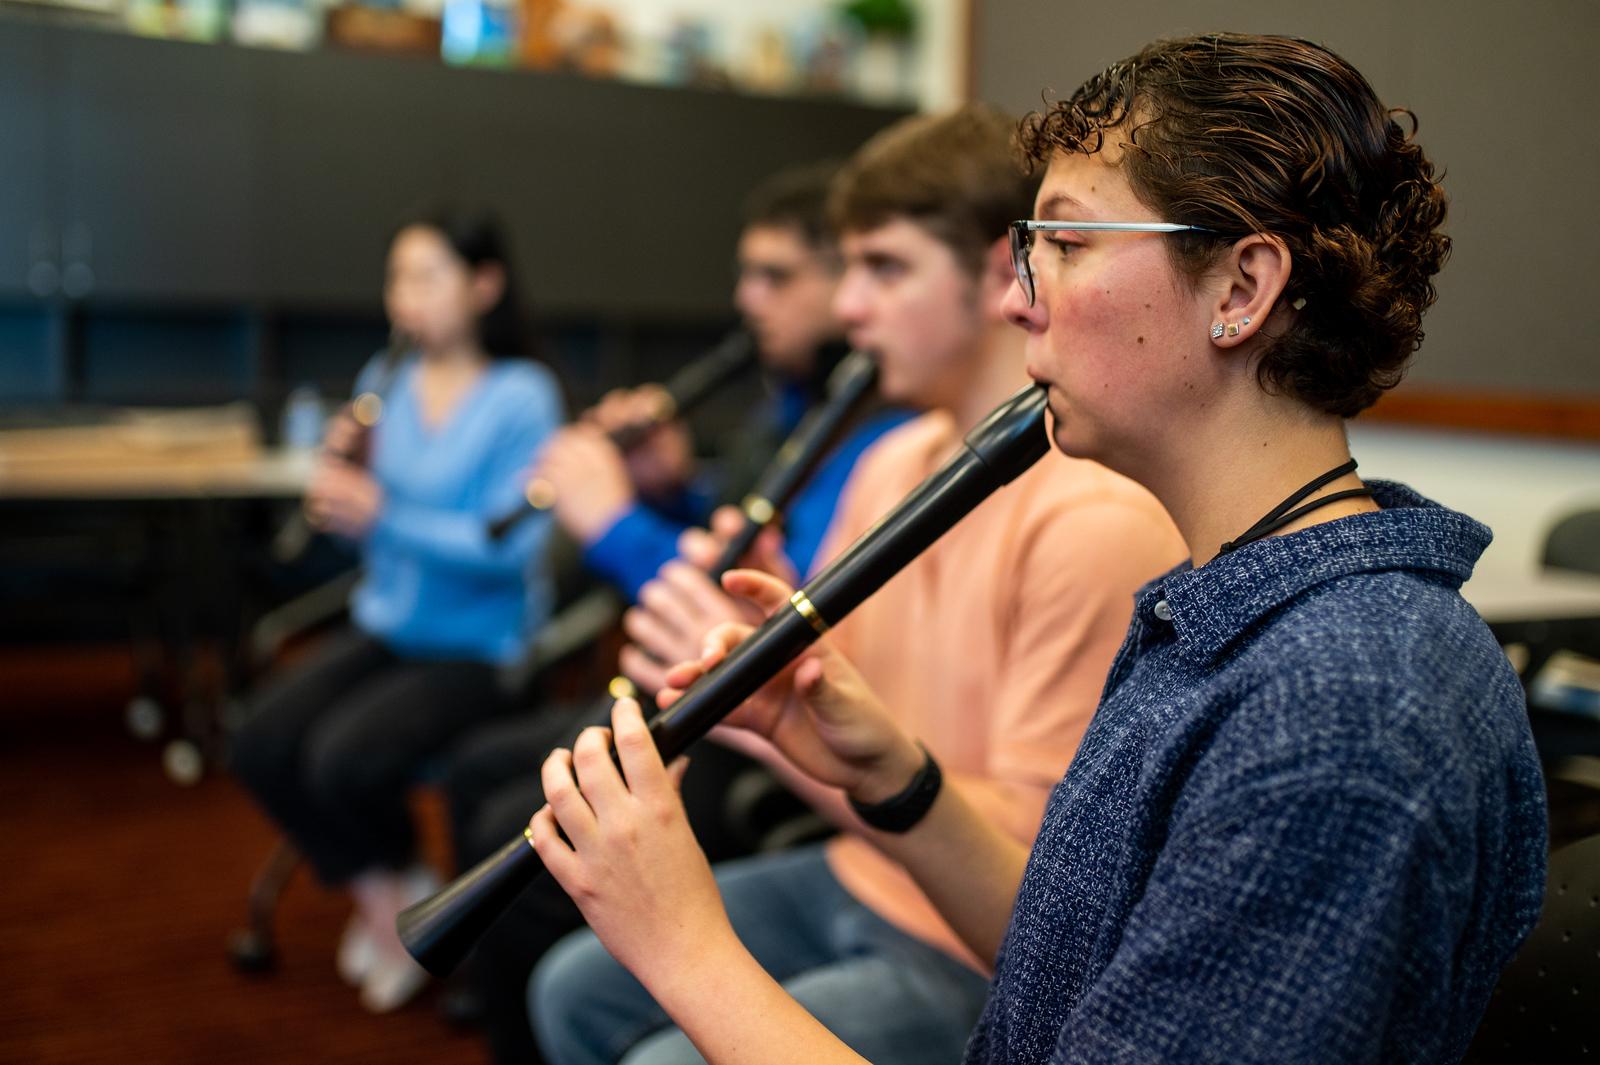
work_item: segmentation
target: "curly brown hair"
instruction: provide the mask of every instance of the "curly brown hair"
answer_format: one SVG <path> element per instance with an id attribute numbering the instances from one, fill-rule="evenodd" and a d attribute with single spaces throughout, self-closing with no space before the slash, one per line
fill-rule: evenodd
<path id="1" fill-rule="evenodd" d="M 1304 303 L 1261 354 L 1257 374 L 1264 388 L 1293 396 L 1319 410 L 1349 418 L 1372 404 L 1381 392 L 1396 385 L 1423 337 L 1421 318 L 1436 296 L 1432 280 L 1448 256 L 1451 240 L 1439 231 L 1448 201 L 1415 137 L 1417 122 L 1409 110 L 1384 108 L 1363 76 L 1339 56 L 1314 43 L 1294 38 L 1221 33 L 1158 41 L 1090 79 L 1069 98 L 1021 120 L 1018 143 L 1035 166 L 1059 152 L 1096 153 L 1110 131 L 1121 135 L 1121 166 L 1136 197 L 1166 219 L 1202 226 L 1212 234 L 1179 234 L 1169 244 L 1178 270 L 1195 282 L 1239 236 L 1260 232 L 1284 241 L 1293 266 L 1282 304 Z"/>

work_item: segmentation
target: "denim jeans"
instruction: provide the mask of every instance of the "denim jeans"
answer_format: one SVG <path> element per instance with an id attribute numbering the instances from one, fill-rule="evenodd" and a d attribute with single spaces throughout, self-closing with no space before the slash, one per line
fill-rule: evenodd
<path id="1" fill-rule="evenodd" d="M 820 846 L 726 863 L 717 868 L 717 879 L 735 931 L 759 963 L 834 1034 L 876 1065 L 925 1065 L 960 1061 L 968 1035 L 988 994 L 988 980 L 962 963 L 900 931 L 853 899 L 830 873 Z M 581 930 L 554 947 L 535 971 L 529 987 L 530 1016 L 544 1055 L 552 1065 L 661 1065 L 702 1062 L 699 1053 L 631 975 L 611 958 L 591 932 Z"/>

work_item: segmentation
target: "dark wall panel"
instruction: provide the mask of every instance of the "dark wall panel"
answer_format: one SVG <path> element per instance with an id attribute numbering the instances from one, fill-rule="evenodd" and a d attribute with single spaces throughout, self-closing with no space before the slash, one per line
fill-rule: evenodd
<path id="1" fill-rule="evenodd" d="M 59 81 L 59 37 L 37 27 L 21 24 L 0 31 L 0 292 L 24 293 L 37 286 L 39 295 L 52 295 L 59 280 L 56 231 L 60 209 L 52 176 L 58 169 L 54 130 L 58 117 L 53 88 Z"/>
<path id="2" fill-rule="evenodd" d="M 561 357 L 576 351 L 579 392 L 643 372 L 638 355 L 670 333 L 692 346 L 723 329 L 731 316 L 732 256 L 741 202 L 756 181 L 786 165 L 845 155 L 904 112 L 847 104 L 650 87 L 564 75 L 455 69 L 426 58 L 325 51 L 301 54 L 160 41 L 0 15 L 0 339 L 26 363 L 0 379 L 13 396 L 123 402 L 204 401 L 253 395 L 268 405 L 301 380 L 327 385 L 373 347 L 387 237 L 404 212 L 424 201 L 459 201 L 495 207 L 508 224 L 526 298 Z M 565 344 L 592 334 L 605 342 Z"/>
<path id="3" fill-rule="evenodd" d="M 60 347 L 60 319 L 49 307 L 0 306 L 0 407 L 47 402 L 57 397 L 62 389 L 62 369 L 58 354 Z"/>
<path id="4" fill-rule="evenodd" d="M 188 404 L 225 402 L 249 394 L 255 373 L 253 327 L 247 316 L 234 312 L 153 314 L 132 308 L 91 312 L 84 321 L 83 400 L 95 403 L 132 404 Z"/>
<path id="5" fill-rule="evenodd" d="M 259 273 L 252 221 L 257 201 L 256 180 L 261 167 L 260 68 L 252 52 L 84 33 L 66 38 L 63 92 L 67 161 L 61 177 L 69 210 L 63 229 L 64 272 L 72 270 L 74 258 L 92 268 L 92 293 L 105 296 L 176 296 L 205 299 L 246 299 L 258 289 Z"/>
<path id="6" fill-rule="evenodd" d="M 319 52 L 311 55 L 261 56 L 267 71 L 264 174 L 258 234 L 266 266 L 264 296 L 278 302 L 373 306 L 379 301 L 386 236 L 401 213 L 420 200 L 443 193 L 446 150 L 437 140 L 448 123 L 451 72 L 433 64 L 404 59 Z"/>

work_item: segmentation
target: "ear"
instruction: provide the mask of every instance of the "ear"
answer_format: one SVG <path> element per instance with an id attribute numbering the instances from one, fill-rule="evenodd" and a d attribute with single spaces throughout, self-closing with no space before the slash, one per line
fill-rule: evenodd
<path id="1" fill-rule="evenodd" d="M 486 313 L 498 304 L 504 293 L 506 286 L 506 272 L 504 266 L 492 261 L 487 261 L 473 269 L 471 284 L 472 298 L 475 310 L 480 314 Z"/>
<path id="2" fill-rule="evenodd" d="M 1246 344 L 1264 327 L 1289 281 L 1293 260 L 1286 245 L 1276 237 L 1258 233 L 1240 239 L 1212 274 L 1215 296 L 1211 307 L 1213 328 L 1222 325 L 1222 336 L 1212 336 L 1212 344 L 1228 350 Z"/>
<path id="3" fill-rule="evenodd" d="M 1007 320 L 1003 304 L 1015 281 L 1015 274 L 1010 252 L 1009 237 L 1002 237 L 992 243 L 987 249 L 984 256 L 979 284 L 983 309 L 986 316 L 998 321 Z"/>

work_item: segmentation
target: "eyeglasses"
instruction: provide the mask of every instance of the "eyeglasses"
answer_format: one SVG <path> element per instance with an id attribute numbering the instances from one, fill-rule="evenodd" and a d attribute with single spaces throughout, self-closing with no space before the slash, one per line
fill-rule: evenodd
<path id="1" fill-rule="evenodd" d="M 1208 233 L 1214 231 L 1200 226 L 1163 222 L 1110 222 L 1017 220 L 1009 224 L 1009 239 L 1012 262 L 1016 277 L 1030 307 L 1035 303 L 1035 287 L 1030 258 L 1033 233 L 1037 231 L 1098 231 L 1160 233 L 1164 234 L 1188 231 Z"/>

